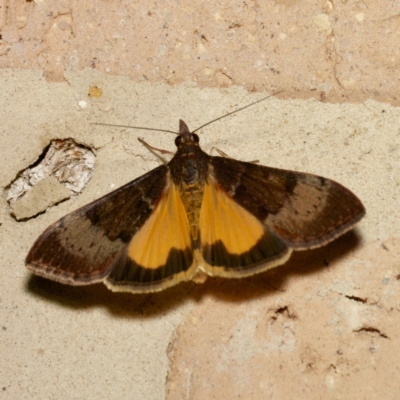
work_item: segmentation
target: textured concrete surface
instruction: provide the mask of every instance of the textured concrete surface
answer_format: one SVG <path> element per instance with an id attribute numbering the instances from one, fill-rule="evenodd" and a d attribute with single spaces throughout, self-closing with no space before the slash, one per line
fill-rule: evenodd
<path id="1" fill-rule="evenodd" d="M 256 91 L 285 88 L 286 96 L 308 98 L 314 90 L 314 96 L 333 101 L 359 101 L 372 98 L 399 104 L 400 99 L 398 95 L 400 51 L 398 44 L 400 32 L 400 3 L 389 0 L 376 1 L 330 0 L 313 1 L 283 0 L 259 2 L 251 0 L 209 1 L 146 1 L 99 2 L 95 0 L 82 2 L 72 0 L 16 2 L 0 0 L 0 27 L 2 34 L 0 45 L 0 66 L 38 69 L 43 71 L 47 80 L 61 81 L 66 67 L 93 68 L 108 74 L 130 76 L 134 81 L 163 82 L 173 85 L 191 81 L 202 87 L 225 87 L 237 85 Z"/>
<path id="2" fill-rule="evenodd" d="M 394 2 L 313 2 L 279 1 L 263 3 L 235 1 L 221 2 L 109 2 L 39 1 L 15 3 L 0 1 L 0 184 L 2 191 L 0 206 L 1 333 L 0 350 L 0 394 L 1 398 L 170 399 L 240 398 L 303 399 L 397 399 L 399 389 L 400 263 L 400 113 L 397 90 L 399 78 L 398 17 L 400 6 Z M 159 165 L 159 160 L 136 140 L 137 136 L 156 146 L 174 151 L 172 134 L 103 127 L 90 124 L 100 122 L 177 130 L 179 117 L 193 129 L 214 118 L 260 98 L 279 88 L 285 93 L 204 128 L 200 134 L 202 148 L 208 152 L 214 145 L 238 160 L 260 160 L 261 164 L 319 174 L 337 180 L 355 192 L 364 202 L 368 214 L 355 230 L 325 248 L 296 254 L 285 266 L 245 280 L 210 279 L 202 285 L 189 283 L 152 295 L 112 294 L 102 285 L 74 288 L 34 277 L 24 268 L 24 259 L 35 238 L 51 223 L 63 215 Z M 35 163 L 52 139 L 71 138 L 95 150 L 96 162 L 91 180 L 80 195 L 54 206 L 35 218 L 16 222 L 6 201 L 9 186 L 22 170 Z"/>

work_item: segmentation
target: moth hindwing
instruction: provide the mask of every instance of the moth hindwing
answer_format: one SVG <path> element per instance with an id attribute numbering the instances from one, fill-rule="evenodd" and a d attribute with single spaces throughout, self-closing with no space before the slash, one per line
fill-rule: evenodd
<path id="1" fill-rule="evenodd" d="M 199 273 L 230 278 L 246 277 L 286 263 L 293 250 L 305 250 L 325 245 L 352 228 L 366 213 L 360 200 L 350 191 L 336 182 L 319 176 L 267 167 L 223 157 L 212 157 L 201 150 L 198 136 L 190 131 L 184 122 L 180 120 L 180 131 L 175 141 L 177 150 L 170 162 L 159 167 L 97 200 L 67 215 L 47 228 L 34 244 L 26 259 L 26 265 L 33 273 L 65 284 L 80 285 L 103 282 L 113 291 L 150 292 L 161 290 L 192 278 Z"/>

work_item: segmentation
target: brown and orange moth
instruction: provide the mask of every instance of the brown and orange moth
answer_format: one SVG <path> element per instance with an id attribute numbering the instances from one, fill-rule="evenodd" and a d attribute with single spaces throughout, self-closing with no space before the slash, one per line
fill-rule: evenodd
<path id="1" fill-rule="evenodd" d="M 174 140 L 178 150 L 170 161 L 97 200 L 67 215 L 47 228 L 34 244 L 26 259 L 26 267 L 37 275 L 70 285 L 84 285 L 102 282 L 113 291 L 138 293 L 159 291 L 203 274 L 228 278 L 242 278 L 273 268 L 286 262 L 293 251 L 311 249 L 325 245 L 351 229 L 366 213 L 361 201 L 349 190 L 330 179 L 310 174 L 272 168 L 225 157 L 212 157 L 200 149 L 198 135 L 190 130 L 181 119 L 179 133 Z"/>

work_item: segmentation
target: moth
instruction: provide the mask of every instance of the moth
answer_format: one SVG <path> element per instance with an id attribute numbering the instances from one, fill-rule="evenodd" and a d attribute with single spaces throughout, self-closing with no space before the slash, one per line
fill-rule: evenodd
<path id="1" fill-rule="evenodd" d="M 35 242 L 26 259 L 26 267 L 35 274 L 64 284 L 84 285 L 102 282 L 112 291 L 138 293 L 159 291 L 177 284 L 206 275 L 228 278 L 243 278 L 262 272 L 285 263 L 293 251 L 313 249 L 325 245 L 351 229 L 365 214 L 364 206 L 352 192 L 333 180 L 310 174 L 278 169 L 224 157 L 207 155 L 200 147 L 198 134 L 190 131 L 185 123 L 180 119 L 179 134 L 175 137 L 176 152 L 171 160 L 116 190 L 69 214 L 49 226 Z"/>

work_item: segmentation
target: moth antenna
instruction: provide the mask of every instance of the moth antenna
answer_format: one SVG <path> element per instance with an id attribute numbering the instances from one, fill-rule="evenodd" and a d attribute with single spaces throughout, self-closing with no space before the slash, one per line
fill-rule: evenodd
<path id="1" fill-rule="evenodd" d="M 173 131 L 161 129 L 144 127 L 130 126 L 125 125 L 121 125 L 102 123 L 98 123 L 95 122 L 90 124 L 97 125 L 105 126 L 116 127 L 125 128 L 136 129 L 152 131 L 157 131 L 162 132 L 171 133 L 175 135 L 178 135 L 179 133 Z"/>
<path id="2" fill-rule="evenodd" d="M 191 132 L 194 133 L 206 126 L 219 120 L 250 107 L 278 94 L 284 92 L 281 90 L 265 97 L 259 100 L 242 107 L 231 112 L 223 115 L 219 117 L 204 124 Z M 121 125 L 102 123 L 93 122 L 92 125 L 96 125 L 105 126 L 125 128 L 132 129 L 137 129 L 151 131 L 155 131 L 162 132 L 171 133 L 175 135 L 179 135 L 179 133 L 173 131 L 155 128 L 141 127 L 133 126 Z"/>
<path id="3" fill-rule="evenodd" d="M 204 124 L 191 132 L 191 133 L 195 133 L 197 131 L 210 124 L 226 117 L 233 114 L 243 110 L 254 105 L 263 101 L 278 94 L 283 92 L 283 90 L 276 92 L 261 99 L 245 106 L 235 110 L 231 112 L 217 118 Z"/>

